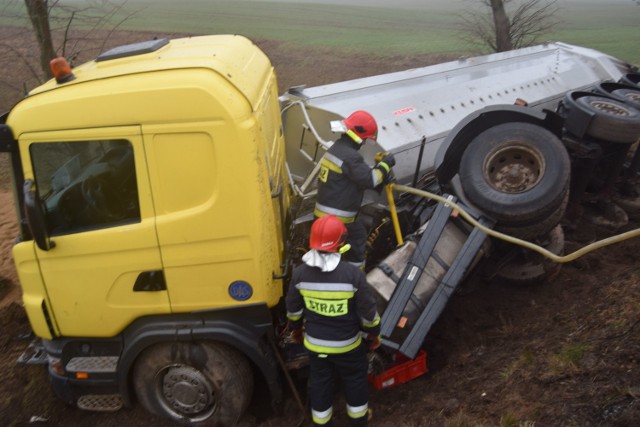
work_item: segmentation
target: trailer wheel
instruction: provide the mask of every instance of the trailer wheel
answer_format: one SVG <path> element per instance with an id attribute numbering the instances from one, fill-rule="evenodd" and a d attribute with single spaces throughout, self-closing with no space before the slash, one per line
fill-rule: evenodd
<path id="1" fill-rule="evenodd" d="M 501 259 L 493 263 L 487 263 L 496 271 L 489 272 L 489 276 L 505 283 L 516 285 L 532 285 L 541 283 L 554 277 L 561 270 L 561 264 L 552 261 L 542 255 L 527 249 L 520 247 L 510 247 L 510 252 L 503 255 Z M 562 255 L 564 251 L 564 245 L 565 241 L 562 227 L 559 224 L 544 236 L 536 239 L 536 243 L 553 253 L 557 255 Z"/>
<path id="2" fill-rule="evenodd" d="M 634 143 L 640 136 L 640 111 L 624 102 L 597 96 L 584 96 L 576 99 L 575 106 L 587 112 L 595 114 L 586 130 L 586 134 L 595 138 L 610 142 L 619 143 Z"/>
<path id="3" fill-rule="evenodd" d="M 460 178 L 463 190 L 469 200 L 485 213 L 497 220 L 496 229 L 521 238 L 530 238 L 546 233 L 554 227 L 563 216 L 567 201 L 570 173 L 570 163 L 568 154 L 560 140 L 553 134 L 544 128 L 529 123 L 513 122 L 498 125 L 488 129 L 473 139 L 463 154 L 460 169 Z"/>
<path id="4" fill-rule="evenodd" d="M 611 93 L 621 100 L 637 109 L 640 109 L 640 88 L 636 89 L 626 88 L 621 89 L 614 89 Z"/>
<path id="5" fill-rule="evenodd" d="M 252 371 L 246 359 L 239 352 L 221 343 L 197 342 L 195 343 L 162 343 L 151 346 L 137 359 L 133 372 L 133 382 L 138 399 L 144 408 L 153 414 L 186 424 L 206 423 L 216 425 L 235 425 L 248 406 L 251 397 L 253 386 Z"/>

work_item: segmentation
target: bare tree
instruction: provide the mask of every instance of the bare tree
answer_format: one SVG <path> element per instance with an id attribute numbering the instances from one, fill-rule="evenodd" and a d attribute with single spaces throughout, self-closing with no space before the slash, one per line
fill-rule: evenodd
<path id="1" fill-rule="evenodd" d="M 55 23 L 56 28 L 61 34 L 60 41 L 57 50 L 58 54 L 73 61 L 91 45 L 94 50 L 96 45 L 102 51 L 112 35 L 120 26 L 138 12 L 135 11 L 125 13 L 126 0 L 120 0 L 119 4 L 112 0 L 91 0 L 83 7 L 56 5 L 56 16 L 51 16 L 50 20 Z M 74 28 L 83 30 L 75 35 L 72 29 Z"/>
<path id="2" fill-rule="evenodd" d="M 555 17 L 558 10 L 557 0 L 481 0 L 472 2 L 480 7 L 471 7 L 461 14 L 460 37 L 466 42 L 473 46 L 480 47 L 488 47 L 495 52 L 500 52 L 532 45 L 538 42 L 540 37 L 550 32 L 558 23 Z"/>
<path id="3" fill-rule="evenodd" d="M 513 49 L 513 45 L 511 37 L 511 31 L 512 25 L 506 12 L 503 0 L 489 0 L 489 5 L 491 8 L 495 32 L 495 50 L 499 52 L 506 51 Z"/>
<path id="4" fill-rule="evenodd" d="M 30 21 L 35 33 L 40 52 L 40 66 L 44 75 L 47 77 L 51 76 L 49 65 L 50 60 L 56 56 L 53 46 L 52 36 L 49 24 L 49 12 L 47 0 L 25 0 L 25 4 Z"/>
<path id="5" fill-rule="evenodd" d="M 49 61 L 56 56 L 64 56 L 73 64 L 74 60 L 82 61 L 95 57 L 96 54 L 121 41 L 114 42 L 114 32 L 127 20 L 137 13 L 134 7 L 126 8 L 127 0 L 86 0 L 70 3 L 57 0 L 0 0 L 0 16 L 11 21 L 11 25 L 1 28 L 3 37 L 0 41 L 0 61 L 12 69 L 11 78 L 0 79 L 0 112 L 16 102 L 32 88 L 50 77 Z"/>
<path id="6" fill-rule="evenodd" d="M 29 66 L 30 71 L 39 69 L 35 76 L 39 81 L 51 77 L 49 61 L 57 56 L 64 56 L 72 62 L 86 50 L 95 50 L 104 48 L 113 32 L 119 28 L 123 23 L 137 12 L 125 12 L 125 6 L 128 0 L 88 0 L 78 5 L 72 5 L 64 4 L 58 0 L 14 0 L 6 3 L 1 9 L 4 16 L 11 17 L 16 24 L 24 22 L 25 28 L 31 26 L 38 48 L 38 67 Z M 26 54 L 15 48 L 4 43 L 0 42 L 0 53 L 20 56 L 20 61 L 30 65 L 34 60 L 30 53 Z M 23 31 L 21 27 L 16 27 L 16 31 Z M 24 5 L 21 9 L 20 2 Z"/>

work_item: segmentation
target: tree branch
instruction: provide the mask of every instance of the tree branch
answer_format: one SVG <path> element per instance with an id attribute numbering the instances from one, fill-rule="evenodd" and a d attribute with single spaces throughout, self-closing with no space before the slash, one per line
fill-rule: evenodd
<path id="1" fill-rule="evenodd" d="M 473 46 L 489 47 L 493 51 L 500 51 L 534 45 L 542 35 L 551 31 L 559 22 L 555 16 L 558 9 L 556 0 L 466 0 L 469 5 L 466 11 L 458 15 L 460 22 L 460 39 Z M 507 17 L 501 16 L 504 11 Z"/>
<path id="2" fill-rule="evenodd" d="M 42 78 L 41 80 L 40 74 L 33 66 L 29 60 L 19 51 L 12 46 L 6 43 L 2 42 L 1 41 L 0 46 L 10 51 L 21 60 L 30 72 L 35 79 L 40 83 L 42 83 Z"/>

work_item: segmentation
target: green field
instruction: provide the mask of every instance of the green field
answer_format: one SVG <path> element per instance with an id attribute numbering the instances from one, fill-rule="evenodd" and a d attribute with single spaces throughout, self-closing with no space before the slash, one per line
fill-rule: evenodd
<path id="1" fill-rule="evenodd" d="M 445 53 L 474 54 L 487 52 L 475 52 L 459 38 L 460 28 L 459 13 L 475 4 L 478 0 L 346 0 L 281 1 L 243 0 L 129 0 L 121 12 L 110 20 L 114 23 L 124 20 L 121 29 L 199 34 L 229 33 L 240 34 L 256 39 L 270 39 L 298 45 L 324 46 L 344 51 L 385 56 L 431 53 Z M 640 6 L 631 0 L 558 0 L 558 27 L 540 41 L 562 41 L 596 49 L 633 63 L 640 64 Z M 81 0 L 65 0 L 60 3 L 79 5 L 89 3 Z M 22 1 L 12 0 L 16 8 L 21 7 Z M 0 18 L 0 23 L 8 23 L 6 19 Z"/>
<path id="2" fill-rule="evenodd" d="M 568 1 L 571 5 L 563 7 L 560 14 L 563 23 L 549 38 L 553 40 L 558 40 L 593 48 L 638 65 L 640 65 L 640 5 L 630 1 L 617 1 L 599 2 L 583 5 L 580 0 Z"/>

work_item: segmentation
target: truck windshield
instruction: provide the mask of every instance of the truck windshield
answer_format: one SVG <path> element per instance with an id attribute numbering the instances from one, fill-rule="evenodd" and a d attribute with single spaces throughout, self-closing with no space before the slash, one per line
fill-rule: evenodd
<path id="1" fill-rule="evenodd" d="M 53 142 L 31 144 L 30 151 L 37 190 L 44 206 L 46 221 L 52 235 L 68 234 L 96 228 L 103 228 L 133 222 L 139 222 L 140 218 L 133 148 L 128 140 L 100 140 L 95 141 Z"/>

